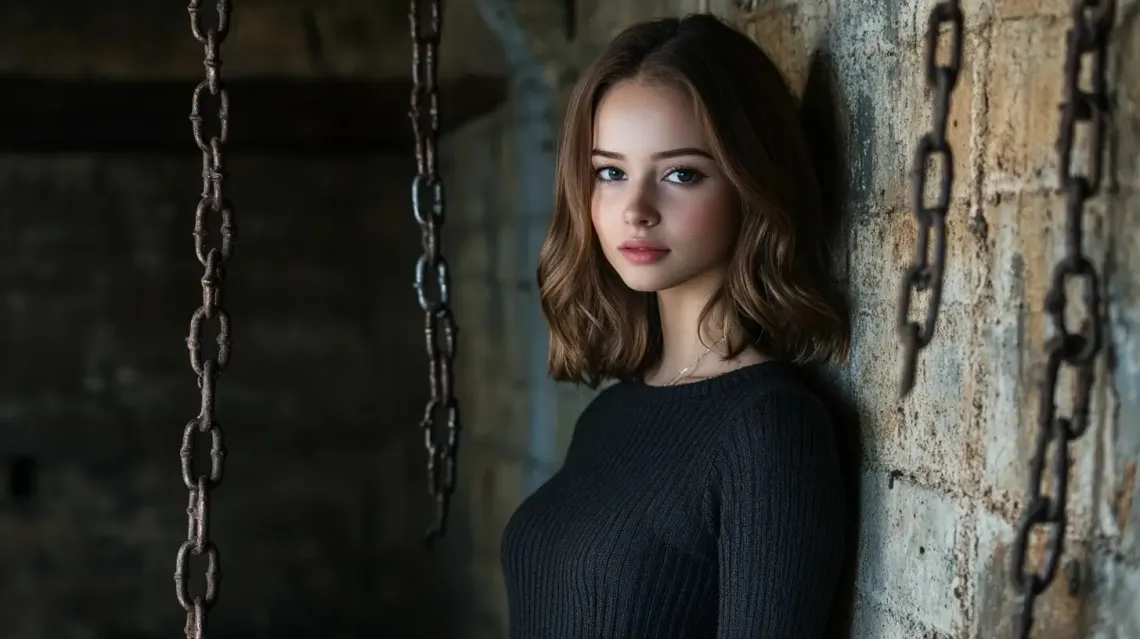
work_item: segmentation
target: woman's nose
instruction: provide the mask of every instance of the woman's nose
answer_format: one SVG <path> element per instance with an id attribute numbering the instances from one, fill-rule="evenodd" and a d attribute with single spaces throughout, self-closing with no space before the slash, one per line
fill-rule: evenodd
<path id="1" fill-rule="evenodd" d="M 635 226 L 650 227 L 655 226 L 660 220 L 660 216 L 654 204 L 650 188 L 638 186 L 631 182 L 627 201 L 623 213 L 623 221 L 627 224 Z"/>

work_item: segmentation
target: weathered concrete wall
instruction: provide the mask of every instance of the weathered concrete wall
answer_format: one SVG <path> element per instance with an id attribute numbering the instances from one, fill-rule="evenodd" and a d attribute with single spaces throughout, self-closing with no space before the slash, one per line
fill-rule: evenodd
<path id="1" fill-rule="evenodd" d="M 828 374 L 856 410 L 863 443 L 862 512 L 852 634 L 857 637 L 994 637 L 1007 635 L 1016 598 L 1008 584 L 1009 552 L 1024 493 L 1037 416 L 1036 404 L 1049 328 L 1041 307 L 1051 270 L 1062 249 L 1064 203 L 1056 193 L 1058 109 L 1068 4 L 1062 0 L 1010 3 L 976 0 L 964 2 L 967 35 L 964 64 L 949 119 L 957 173 L 949 225 L 948 269 L 937 336 L 922 358 L 915 391 L 903 402 L 897 396 L 900 353 L 893 327 L 899 278 L 913 251 L 915 227 L 907 203 L 907 172 L 917 136 L 929 126 L 930 97 L 922 85 L 922 41 L 929 4 L 910 1 L 836 2 L 741 0 L 590 0 L 577 2 L 576 39 L 568 42 L 560 3 L 518 1 L 512 5 L 546 71 L 546 80 L 564 98 L 579 69 L 607 38 L 634 19 L 711 9 L 745 29 L 775 58 L 799 93 L 809 85 L 829 87 L 832 115 L 838 124 L 843 218 L 838 272 L 849 292 L 856 341 L 851 363 Z M 1140 166 L 1139 2 L 1119 2 L 1110 76 L 1116 104 L 1111 131 L 1115 143 L 1108 187 L 1086 220 L 1086 251 L 1103 272 L 1108 352 L 1098 360 L 1091 429 L 1073 448 L 1067 555 L 1081 571 L 1080 588 L 1072 593 L 1063 572 L 1038 605 L 1037 637 L 1140 637 L 1139 504 L 1133 498 L 1140 444 Z M 499 532 L 524 492 L 523 475 L 546 462 L 528 455 L 530 390 L 538 381 L 528 367 L 530 340 L 512 328 L 513 306 L 533 293 L 533 278 L 519 281 L 517 236 L 531 214 L 514 202 L 513 113 L 510 108 L 454 136 L 448 143 L 451 198 L 460 321 L 465 328 L 461 386 L 468 428 L 462 468 L 461 514 L 470 544 L 457 551 L 469 565 L 471 637 L 503 637 L 505 607 L 497 559 Z M 558 440 L 563 447 L 587 392 L 564 387 L 557 390 Z M 1038 539 L 1031 557 L 1040 560 L 1044 540 Z"/>
<path id="2" fill-rule="evenodd" d="M 410 285 L 420 237 L 408 207 L 412 162 L 410 152 L 393 157 L 227 156 L 229 193 L 237 212 L 238 235 L 223 297 L 233 320 L 233 360 L 218 385 L 217 410 L 229 450 L 225 481 L 212 502 L 211 532 L 220 548 L 224 575 L 220 602 L 211 615 L 210 637 L 387 637 L 455 636 L 447 603 L 451 570 L 423 551 L 423 534 L 430 520 L 420 421 L 427 389 L 421 315 Z M 186 496 L 177 467 L 182 428 L 198 409 L 198 392 L 184 345 L 191 312 L 200 302 L 201 268 L 193 254 L 193 213 L 201 187 L 201 165 L 187 124 L 185 153 L 163 156 L 74 154 L 0 157 L 0 218 L 3 222 L 0 407 L 0 638 L 157 637 L 179 632 L 184 620 L 171 581 L 175 553 L 186 536 Z M 185 78 L 189 94 L 202 72 L 202 47 L 192 40 L 184 4 L 57 0 L 39 3 L 0 0 L 0 76 L 106 79 Z M 411 67 L 406 2 L 239 1 L 223 56 L 226 77 L 263 76 L 406 78 Z M 485 29 L 454 28 L 448 40 L 462 44 L 443 53 L 442 76 L 494 72 L 502 62 Z M 473 5 L 448 2 L 447 25 L 479 24 Z M 232 126 L 263 115 L 246 112 L 235 95 Z"/>
<path id="3" fill-rule="evenodd" d="M 427 508 L 417 422 L 424 385 L 420 319 L 409 288 L 417 238 L 407 208 L 407 161 L 234 158 L 234 194 L 242 226 L 226 299 L 235 317 L 235 355 L 218 400 L 232 454 L 213 520 L 227 573 L 215 636 L 386 636 L 503 637 L 505 606 L 497 553 L 502 525 L 532 484 L 551 470 L 589 393 L 566 385 L 550 389 L 535 368 L 533 255 L 543 212 L 536 184 L 520 184 L 520 168 L 550 149 L 519 124 L 536 116 L 516 95 L 516 103 L 450 137 L 444 161 L 450 205 L 447 232 L 460 328 L 460 389 L 465 426 L 454 527 L 438 563 L 418 550 Z M 1061 246 L 1063 203 L 1052 190 L 1066 1 L 964 2 L 969 43 L 950 122 L 957 167 L 946 292 L 937 337 L 922 359 L 916 391 L 903 403 L 894 396 L 899 363 L 893 327 L 897 281 L 914 243 L 905 176 L 916 137 L 928 124 L 929 100 L 920 83 L 921 38 L 928 4 L 899 0 L 578 0 L 571 41 L 562 2 L 511 0 L 507 4 L 558 103 L 599 46 L 633 19 L 711 9 L 746 29 L 773 55 L 799 91 L 823 85 L 839 128 L 843 216 L 839 273 L 850 292 L 856 337 L 853 361 L 829 375 L 859 414 L 865 461 L 854 637 L 993 637 L 1005 635 L 1013 601 L 1006 568 L 1014 523 L 1021 509 L 1047 325 L 1041 310 L 1048 275 Z M 197 159 L 8 157 L 0 170 L 5 235 L 5 391 L 0 398 L 0 455 L 35 459 L 36 492 L 0 497 L 0 637 L 158 636 L 181 624 L 169 583 L 173 551 L 185 533 L 174 435 L 196 405 L 182 340 L 200 274 L 188 243 Z M 1086 250 L 1103 270 L 1109 353 L 1099 359 L 1093 427 L 1074 450 L 1069 556 L 1081 560 L 1083 579 L 1075 596 L 1061 577 L 1042 602 L 1041 637 L 1139 637 L 1140 556 L 1135 471 L 1140 452 L 1140 218 L 1140 87 L 1125 65 L 1139 63 L 1137 0 L 1122 0 L 1112 58 L 1116 105 L 1111 187 L 1090 216 Z M 183 6 L 0 2 L 0 73 L 17 75 L 199 78 L 201 50 L 190 38 Z M 244 0 L 224 55 L 231 75 L 402 76 L 409 70 L 404 2 Z M 512 53 L 500 51 L 475 2 L 449 2 L 443 75 L 501 70 Z"/>
<path id="4" fill-rule="evenodd" d="M 223 297 L 233 321 L 233 360 L 218 384 L 217 411 L 228 449 L 225 480 L 212 501 L 211 533 L 220 549 L 224 576 L 219 604 L 211 616 L 211 637 L 386 637 L 393 627 L 409 628 L 403 636 L 435 639 L 449 634 L 437 599 L 446 591 L 446 571 L 423 551 L 422 537 L 430 516 L 418 423 L 425 397 L 422 321 L 410 291 L 411 266 L 419 247 L 414 223 L 395 202 L 406 202 L 407 162 L 373 158 L 313 159 L 233 156 L 229 192 L 237 211 L 238 234 Z M 0 394 L 0 636 L 9 639 L 172 636 L 185 620 L 174 596 L 174 555 L 186 535 L 186 497 L 177 462 L 183 425 L 199 410 L 198 392 L 184 345 L 190 314 L 201 303 L 201 267 L 192 250 L 193 213 L 200 187 L 200 159 L 120 156 L 0 157 L 3 233 Z M 21 459 L 33 459 L 31 493 L 7 479 Z"/>
<path id="5" fill-rule="evenodd" d="M 202 76 L 202 47 L 193 40 L 185 2 L 165 3 L 141 3 L 130 0 L 107 0 L 97 3 L 57 0 L 31 3 L 20 0 L 0 0 L 0 73 L 54 77 L 147 78 L 196 77 Z M 407 77 L 410 73 L 411 43 L 407 13 L 408 3 L 402 0 L 244 0 L 234 3 L 232 30 L 222 50 L 223 72 L 230 76 L 270 76 Z M 480 24 L 477 10 L 470 2 L 446 2 L 444 20 L 451 46 L 442 53 L 440 74 L 444 78 L 466 73 L 491 74 L 501 70 L 502 58 L 493 38 Z M 202 2 L 202 25 L 216 24 L 215 1 Z"/>

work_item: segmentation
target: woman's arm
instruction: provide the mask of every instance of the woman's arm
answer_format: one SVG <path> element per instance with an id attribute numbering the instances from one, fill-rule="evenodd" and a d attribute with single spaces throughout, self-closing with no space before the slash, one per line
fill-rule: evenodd
<path id="1" fill-rule="evenodd" d="M 744 410 L 740 418 L 725 429 L 714 469 L 712 489 L 716 498 L 718 530 L 719 592 L 718 639 L 818 639 L 823 631 L 834 599 L 844 554 L 845 496 L 831 421 L 823 404 L 807 391 L 791 386 L 766 393 Z"/>

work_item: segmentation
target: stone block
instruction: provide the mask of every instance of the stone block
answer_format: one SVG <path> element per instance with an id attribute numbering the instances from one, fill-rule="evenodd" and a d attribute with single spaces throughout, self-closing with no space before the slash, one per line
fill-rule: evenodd
<path id="1" fill-rule="evenodd" d="M 495 413 L 492 426 L 487 429 L 491 432 L 492 440 L 521 457 L 528 449 L 530 441 L 530 399 L 527 386 L 509 377 L 509 371 L 494 372 L 495 378 L 489 385 L 490 396 L 494 398 Z M 512 366 L 522 366 L 516 360 L 512 360 Z"/>
<path id="2" fill-rule="evenodd" d="M 25 5 L 0 27 L 0 69 L 16 75 L 85 76 L 128 78 L 202 77 L 203 46 L 193 39 L 185 12 L 172 12 L 118 0 L 89 7 L 78 2 L 67 6 Z M 225 72 L 237 76 L 326 75 L 368 77 L 403 77 L 410 74 L 411 42 L 406 3 L 362 3 L 354 1 L 303 2 L 246 2 L 235 4 L 230 35 L 222 47 Z M 441 77 L 447 78 L 469 73 L 503 73 L 504 63 L 499 46 L 483 26 L 472 3 L 445 4 L 444 35 L 440 64 Z M 214 25 L 212 2 L 203 3 L 203 25 Z"/>
<path id="3" fill-rule="evenodd" d="M 444 180 L 448 225 L 458 227 L 465 233 L 475 231 L 492 234 L 500 217 L 513 209 L 505 203 L 511 202 L 510 193 L 504 183 L 510 183 L 509 178 L 504 177 L 504 160 L 510 147 L 502 140 L 510 117 L 506 109 L 499 109 L 450 134 L 441 140 L 440 167 Z"/>
<path id="4" fill-rule="evenodd" d="M 1108 231 L 1113 248 L 1105 267 L 1106 273 L 1112 273 L 1107 282 L 1108 331 L 1113 365 L 1099 372 L 1107 393 L 1103 414 L 1111 425 L 1115 416 L 1115 429 L 1112 440 L 1104 442 L 1106 455 L 1102 470 L 1102 486 L 1111 487 L 1104 491 L 1099 528 L 1109 536 L 1119 538 L 1121 552 L 1128 557 L 1140 557 L 1140 499 L 1136 498 L 1138 484 L 1136 468 L 1140 463 L 1140 422 L 1140 322 L 1134 309 L 1140 297 L 1140 235 L 1134 231 L 1135 217 L 1134 212 L 1140 210 L 1140 193 L 1133 190 L 1121 190 L 1107 207 Z"/>
<path id="5" fill-rule="evenodd" d="M 497 281 L 501 283 L 519 281 L 530 270 L 533 278 L 533 271 L 537 264 L 531 269 L 526 269 L 523 263 L 526 253 L 526 246 L 520 243 L 522 234 L 518 229 L 519 223 L 508 220 L 503 220 L 496 229 L 493 237 L 488 238 L 488 249 L 494 269 L 493 274 Z"/>
<path id="6" fill-rule="evenodd" d="M 591 390 L 583 385 L 567 383 L 562 383 L 557 386 L 558 407 L 557 424 L 558 459 L 561 460 L 569 446 L 577 422 L 582 412 L 586 407 L 597 395 L 598 391 Z"/>
<path id="7" fill-rule="evenodd" d="M 1028 18 L 1019 20 L 1001 20 L 994 24 L 991 44 L 987 88 L 988 103 L 985 113 L 988 123 L 983 188 L 986 195 L 1055 186 L 1058 172 L 1055 144 L 1060 122 L 1059 106 L 1062 98 L 1062 70 L 1066 25 L 1064 21 L 1045 18 Z"/>
<path id="8" fill-rule="evenodd" d="M 1113 553 L 1097 553 L 1091 559 L 1091 568 L 1086 572 L 1087 578 L 1085 585 L 1095 587 L 1097 591 L 1097 606 L 1094 618 L 1086 635 L 1092 639 L 1113 639 L 1117 637 L 1140 636 L 1140 607 L 1136 607 L 1136 593 L 1140 591 L 1140 576 L 1127 560 L 1123 561 Z"/>
<path id="9" fill-rule="evenodd" d="M 936 492 L 902 479 L 891 479 L 883 472 L 864 474 L 862 485 L 863 515 L 858 572 L 858 584 L 861 601 L 899 616 L 911 617 L 916 624 L 949 637 L 961 637 L 966 621 L 966 604 L 962 599 L 972 550 L 970 544 L 972 523 L 967 506 L 946 493 Z M 904 636 L 872 633 L 866 636 Z"/>
<path id="10" fill-rule="evenodd" d="M 981 510 L 977 520 L 977 553 L 971 563 L 970 570 L 976 582 L 973 592 L 973 604 L 975 611 L 975 626 L 970 636 L 1003 636 L 1012 633 L 1012 621 L 1021 604 L 1021 600 L 1012 584 L 1011 552 L 1015 534 L 1014 522 L 986 510 Z M 1034 636 L 1071 636 L 1080 634 L 1082 609 L 1092 604 L 1087 580 L 1077 596 L 1068 588 L 1068 568 L 1074 560 L 1083 563 L 1087 562 L 1087 551 L 1083 544 L 1070 539 L 1055 579 L 1051 585 L 1038 599 L 1034 609 Z M 1028 570 L 1040 569 L 1046 540 L 1043 535 L 1031 537 Z"/>
<path id="11" fill-rule="evenodd" d="M 819 44 L 827 25 L 824 18 L 811 15 L 805 7 L 793 4 L 767 12 L 748 22 L 745 30 L 770 57 L 781 70 L 793 93 L 801 96 L 806 83 L 812 55 Z"/>
<path id="12" fill-rule="evenodd" d="M 459 287 L 470 285 L 485 285 L 488 278 L 494 267 L 494 259 L 496 246 L 492 238 L 484 232 L 474 231 L 469 233 L 465 233 L 449 245 L 449 262 L 452 273 L 452 281 Z"/>
<path id="13" fill-rule="evenodd" d="M 468 450 L 468 455 L 464 462 L 466 468 L 464 475 L 470 482 L 465 491 L 469 502 L 474 555 L 495 560 L 497 566 L 502 532 L 507 522 L 522 498 L 523 474 L 523 462 L 506 455 L 500 450 L 480 446 Z"/>
<path id="14" fill-rule="evenodd" d="M 894 331 L 882 330 L 895 322 L 893 309 L 857 317 L 851 362 L 844 373 L 856 394 L 867 459 L 919 478 L 926 485 L 957 494 L 972 491 L 977 481 L 974 470 L 980 465 L 978 437 L 982 417 L 977 408 L 988 395 L 983 358 L 979 355 L 980 329 L 976 327 L 969 306 L 942 306 L 934 340 L 919 354 L 915 385 L 909 396 L 900 400 L 898 394 L 903 352 Z"/>
<path id="15" fill-rule="evenodd" d="M 1008 2 L 993 2 L 993 10 L 997 18 L 1002 20 L 1038 17 L 1067 17 L 1070 13 L 1072 3 L 1065 0 L 1015 0 Z"/>
<path id="16" fill-rule="evenodd" d="M 918 620 L 913 611 L 898 606 L 886 606 L 860 599 L 855 607 L 851 637 L 921 637 L 925 639 L 952 639 L 952 636 Z"/>
<path id="17" fill-rule="evenodd" d="M 1050 284 L 1052 267 L 1061 254 L 1060 239 L 1064 203 L 1052 194 L 1025 193 L 1017 197 L 1005 198 L 993 208 L 998 219 L 994 260 L 996 308 L 1000 309 L 993 320 L 987 346 L 993 390 L 986 403 L 985 462 L 985 482 L 998 495 L 1011 495 L 1018 499 L 1024 492 L 1030 457 L 1034 449 L 1038 428 L 1040 392 L 1046 361 L 1045 341 L 1055 333 L 1044 312 L 1044 297 Z M 1092 427 L 1090 434 L 1071 444 L 1069 499 L 1071 521 L 1087 522 L 1093 508 L 1090 500 L 1097 450 L 1095 431 L 1110 418 L 1111 408 L 1104 405 L 1100 393 L 1094 393 L 1090 416 Z M 1063 369 L 1057 397 L 1058 415 L 1071 415 L 1074 374 Z M 1072 302 L 1079 302 L 1079 288 L 1068 288 Z M 1112 380 L 1102 372 L 1099 377 L 1102 388 Z M 1070 318 L 1070 326 L 1078 325 Z"/>

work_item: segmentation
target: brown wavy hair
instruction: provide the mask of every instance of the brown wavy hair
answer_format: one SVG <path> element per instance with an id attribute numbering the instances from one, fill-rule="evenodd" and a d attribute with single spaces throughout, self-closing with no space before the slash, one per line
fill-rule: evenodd
<path id="1" fill-rule="evenodd" d="M 631 79 L 679 87 L 692 97 L 713 156 L 734 189 L 741 215 L 738 238 L 721 288 L 702 311 L 702 324 L 717 312 L 714 325 L 727 331 L 726 349 L 732 358 L 752 344 L 769 357 L 802 363 L 846 360 L 849 347 L 848 322 L 828 291 L 821 196 L 808 147 L 800 127 L 798 105 L 773 62 L 752 40 L 712 15 L 699 14 L 637 23 L 620 33 L 585 73 L 570 97 L 559 149 L 554 212 L 536 270 L 542 306 L 550 327 L 549 369 L 553 379 L 583 383 L 593 388 L 606 379 L 635 379 L 660 359 L 662 346 L 655 294 L 629 290 L 606 260 L 591 223 L 590 204 L 594 183 L 591 160 L 595 112 L 602 96 L 613 85 Z"/>

